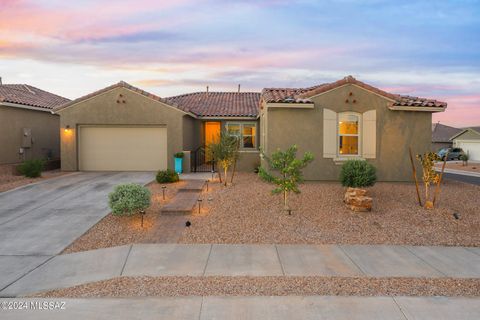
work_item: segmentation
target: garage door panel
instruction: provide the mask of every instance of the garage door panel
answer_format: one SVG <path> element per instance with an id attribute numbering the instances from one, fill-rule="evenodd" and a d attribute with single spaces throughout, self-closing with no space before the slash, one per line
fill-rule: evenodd
<path id="1" fill-rule="evenodd" d="M 479 142 L 473 141 L 475 142 L 458 141 L 456 145 L 457 147 L 461 148 L 466 152 L 468 152 L 470 160 L 476 161 L 480 161 L 480 140 Z"/>
<path id="2" fill-rule="evenodd" d="M 86 126 L 80 127 L 79 144 L 79 162 L 80 170 L 89 171 L 148 171 L 163 170 L 167 168 L 167 130 L 163 127 L 112 127 Z"/>

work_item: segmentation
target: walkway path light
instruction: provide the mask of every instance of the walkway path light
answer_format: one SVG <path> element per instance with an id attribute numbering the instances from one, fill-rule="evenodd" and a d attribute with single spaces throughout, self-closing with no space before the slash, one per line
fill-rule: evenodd
<path id="1" fill-rule="evenodd" d="M 140 210 L 141 218 L 141 226 L 143 229 L 144 223 L 144 216 L 146 212 L 144 211 L 146 210 L 142 210 L 141 212 Z"/>
<path id="2" fill-rule="evenodd" d="M 163 200 L 165 200 L 165 192 L 166 186 L 162 186 L 162 188 Z"/>
<path id="3" fill-rule="evenodd" d="M 206 180 L 206 190 L 208 193 L 209 189 L 209 180 Z"/>
<path id="4" fill-rule="evenodd" d="M 211 180 L 213 181 L 214 179 L 214 175 L 215 171 L 213 169 L 211 172 L 212 176 Z"/>
<path id="5" fill-rule="evenodd" d="M 197 202 L 198 200 L 198 213 L 200 214 L 201 209 L 201 205 L 202 199 L 198 199 Z"/>

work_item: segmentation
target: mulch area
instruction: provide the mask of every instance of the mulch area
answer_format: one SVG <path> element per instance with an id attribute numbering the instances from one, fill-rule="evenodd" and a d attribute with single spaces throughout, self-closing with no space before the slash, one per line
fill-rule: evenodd
<path id="1" fill-rule="evenodd" d="M 116 216 L 109 214 L 66 248 L 62 253 L 71 253 L 81 251 L 125 245 L 135 243 L 173 243 L 177 242 L 185 226 L 188 216 L 168 216 L 159 214 L 161 207 L 167 203 L 176 195 L 178 188 L 185 184 L 184 180 L 179 182 L 168 184 L 160 184 L 153 182 L 147 185 L 152 194 L 151 205 L 147 210 L 143 218 L 143 228 L 141 222 L 141 215 L 137 214 L 132 216 Z M 165 193 L 165 199 L 163 199 L 162 186 L 166 186 Z"/>
<path id="2" fill-rule="evenodd" d="M 253 173 L 242 173 L 237 175 L 233 185 L 224 188 L 215 183 L 203 197 L 211 201 L 204 201 L 205 205 L 200 215 L 195 212 L 191 218 L 192 226 L 184 231 L 180 243 L 228 243 L 323 244 L 386 244 L 480 246 L 480 187 L 459 182 L 444 181 L 435 210 L 426 210 L 417 204 L 414 183 L 397 183 L 379 182 L 369 189 L 369 193 L 373 198 L 373 210 L 369 212 L 355 213 L 346 208 L 343 202 L 345 190 L 338 182 L 307 182 L 301 186 L 301 194 L 290 196 L 290 205 L 293 210 L 292 215 L 286 214 L 281 203 L 281 196 L 270 194 L 273 186 L 263 182 Z M 460 220 L 453 218 L 453 213 L 459 213 Z"/>
<path id="3" fill-rule="evenodd" d="M 32 295 L 32 297 L 55 298 L 119 297 L 154 296 L 274 296 L 297 295 L 377 296 L 460 296 L 469 297 L 480 296 L 480 279 L 422 278 L 380 278 L 348 277 L 344 278 L 332 277 L 278 277 L 190 277 L 185 276 L 181 277 L 123 277 L 81 285 L 69 288 L 59 289 Z"/>
<path id="4" fill-rule="evenodd" d="M 0 175 L 0 192 L 7 191 L 21 186 L 33 183 L 52 178 L 60 176 L 69 173 L 67 172 L 63 172 L 59 170 L 53 170 L 47 171 L 42 172 L 42 176 L 38 178 L 29 178 L 19 175 L 15 175 L 5 172 Z"/>

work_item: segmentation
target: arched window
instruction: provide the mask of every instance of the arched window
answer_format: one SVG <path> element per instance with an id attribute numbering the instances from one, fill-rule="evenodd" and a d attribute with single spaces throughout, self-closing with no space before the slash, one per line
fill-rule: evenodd
<path id="1" fill-rule="evenodd" d="M 361 154 L 360 147 L 360 134 L 361 130 L 360 128 L 361 118 L 360 114 L 353 113 L 350 112 L 338 113 L 338 156 L 357 156 Z"/>

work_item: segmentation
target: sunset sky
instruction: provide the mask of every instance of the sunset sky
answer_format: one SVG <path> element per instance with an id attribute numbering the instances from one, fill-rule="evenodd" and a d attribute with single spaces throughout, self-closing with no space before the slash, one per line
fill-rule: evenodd
<path id="1" fill-rule="evenodd" d="M 162 1 L 134 0 L 99 1 L 33 0 L 0 0 L 0 75 L 5 83 L 26 83 L 73 99 L 122 80 L 164 97 L 194 91 L 203 91 L 208 84 L 212 91 L 236 90 L 239 83 L 244 91 L 260 90 L 264 87 L 303 87 L 337 80 L 350 74 L 358 79 L 391 92 L 433 98 L 448 102 L 447 112 L 434 115 L 434 121 L 457 126 L 480 125 L 480 1 L 382 1 L 378 0 L 298 1 L 271 0 L 267 1 L 200 1 L 178 0 Z"/>

